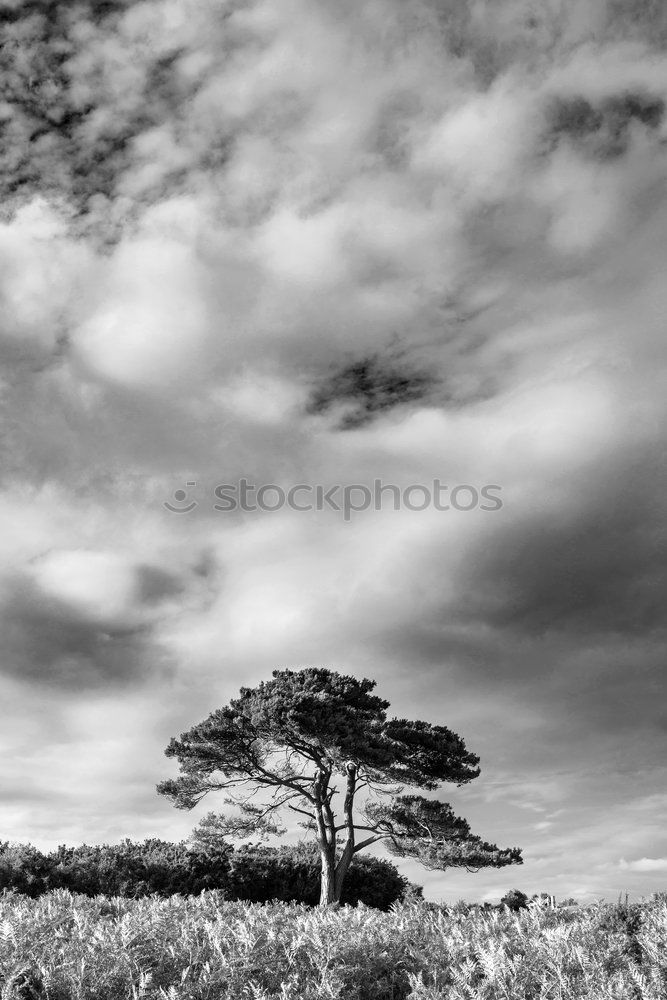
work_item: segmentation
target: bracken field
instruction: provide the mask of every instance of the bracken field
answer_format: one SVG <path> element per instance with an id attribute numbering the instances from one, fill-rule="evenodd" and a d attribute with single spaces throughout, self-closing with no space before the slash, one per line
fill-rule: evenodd
<path id="1" fill-rule="evenodd" d="M 667 994 L 667 894 L 640 904 L 603 904 L 567 909 L 510 912 L 506 908 L 486 910 L 461 903 L 449 908 L 417 902 L 396 904 L 389 914 L 362 906 L 321 909 L 282 903 L 268 905 L 224 902 L 214 890 L 195 897 L 129 899 L 79 896 L 58 889 L 35 900 L 9 892 L 0 897 L 0 971 L 2 1000 L 131 1000 L 135 998 L 181 1000 L 331 1000 L 457 1000 L 614 998 L 618 1000 L 662 1000 Z"/>

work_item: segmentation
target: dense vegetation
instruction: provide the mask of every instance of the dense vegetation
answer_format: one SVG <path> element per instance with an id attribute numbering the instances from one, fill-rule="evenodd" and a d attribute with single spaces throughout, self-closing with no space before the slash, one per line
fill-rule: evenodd
<path id="1" fill-rule="evenodd" d="M 667 986 L 667 897 L 636 905 L 609 905 L 514 913 L 507 909 L 485 910 L 460 904 L 449 909 L 418 902 L 397 904 L 390 914 L 363 908 L 313 908 L 283 903 L 265 905 L 225 902 L 215 890 L 194 897 L 131 899 L 76 896 L 58 889 L 35 900 L 10 893 L 0 898 L 0 971 L 3 999 L 40 998 L 47 1000 L 261 1000 L 481 1000 L 566 1000 L 613 998 L 620 1000 L 663 1000 Z"/>
<path id="2" fill-rule="evenodd" d="M 0 843 L 0 889 L 12 890 L 35 898 L 51 889 L 63 889 L 89 896 L 103 895 L 139 898 L 153 893 L 163 897 L 174 894 L 195 895 L 206 889 L 217 889 L 226 900 L 260 902 L 276 900 L 317 905 L 320 893 L 320 863 L 315 845 L 299 845 L 274 848 L 261 845 L 246 845 L 236 850 L 226 843 L 204 849 L 180 843 L 151 839 L 138 843 L 127 840 L 117 845 L 61 847 L 46 855 L 29 844 Z M 343 899 L 344 903 L 355 905 L 360 902 L 386 911 L 409 890 L 411 894 L 419 891 L 389 861 L 367 856 L 356 859 L 350 869 Z"/>

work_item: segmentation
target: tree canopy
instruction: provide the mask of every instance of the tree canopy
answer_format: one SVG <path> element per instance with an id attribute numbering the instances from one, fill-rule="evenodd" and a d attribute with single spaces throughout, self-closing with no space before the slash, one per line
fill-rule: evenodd
<path id="1" fill-rule="evenodd" d="M 374 694 L 375 681 L 344 676 L 321 667 L 298 670 L 275 670 L 272 679 L 253 688 L 241 688 L 240 696 L 170 743 L 165 754 L 178 760 L 180 776 L 159 783 L 158 792 L 171 798 L 178 808 L 192 809 L 209 792 L 227 790 L 225 802 L 235 810 L 218 818 L 220 836 L 243 837 L 283 833 L 286 810 L 301 816 L 301 824 L 315 835 L 322 864 L 321 904 L 339 901 L 347 872 L 354 854 L 380 841 L 396 856 L 416 858 L 428 868 L 466 867 L 470 870 L 522 863 L 519 848 L 499 848 L 472 834 L 466 821 L 456 816 L 448 804 L 419 795 L 402 795 L 404 785 L 432 792 L 445 782 L 463 786 L 479 775 L 479 758 L 467 750 L 463 739 L 442 725 L 387 717 L 388 702 Z M 335 809 L 334 797 L 343 795 L 339 809 Z"/>

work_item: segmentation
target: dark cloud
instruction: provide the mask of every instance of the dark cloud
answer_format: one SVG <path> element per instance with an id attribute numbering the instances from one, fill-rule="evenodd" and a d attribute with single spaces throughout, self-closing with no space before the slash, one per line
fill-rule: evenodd
<path id="1" fill-rule="evenodd" d="M 186 174 L 199 167 L 218 171 L 230 157 L 234 129 L 216 128 L 196 152 L 187 126 L 193 99 L 208 80 L 181 72 L 182 58 L 193 54 L 184 46 L 147 46 L 123 34 L 122 26 L 135 5 L 128 0 L 68 4 L 32 0 L 1 3 L 0 72 L 4 88 L 1 119 L 0 190 L 5 211 L 36 193 L 66 199 L 71 211 L 106 216 L 108 238 L 112 237 L 111 205 L 118 193 L 118 183 L 136 163 L 135 139 L 166 123 L 176 142 L 188 147 L 188 168 L 176 164 L 159 172 L 154 190 L 143 190 L 141 200 L 148 201 L 188 188 Z M 432 32 L 440 37 L 443 50 L 469 63 L 480 80 L 488 84 L 512 62 L 526 62 L 528 52 L 536 59 L 552 50 L 554 41 L 571 37 L 576 11 L 567 3 L 558 14 L 525 2 L 512 6 L 487 2 L 475 6 L 452 0 L 414 0 L 389 13 L 402 40 Z M 608 99 L 599 106 L 589 105 L 585 98 L 561 101 L 553 113 L 552 133 L 571 134 L 604 156 L 618 155 L 626 146 L 629 121 L 638 121 L 653 129 L 663 116 L 660 98 L 633 93 Z M 629 31 L 655 44 L 667 33 L 663 6 L 619 1 L 606 6 L 598 38 L 627 38 Z M 405 163 L 405 130 L 400 123 L 418 114 L 417 95 L 391 95 L 377 124 L 377 144 L 391 164 Z M 222 5 L 210 33 L 217 31 L 233 11 L 233 5 Z M 136 73 L 122 85 L 126 68 L 118 63 L 118 45 Z M 79 58 L 84 47 L 94 48 L 98 56 L 93 67 Z M 225 46 L 239 41 L 231 28 L 222 35 Z M 281 92 L 275 112 L 276 116 L 288 98 Z M 112 99 L 121 81 L 122 101 Z M 136 43 L 136 59 L 127 56 Z M 106 58 L 105 45 L 112 45 Z"/>
<path id="2" fill-rule="evenodd" d="M 346 411 L 339 423 L 340 429 L 349 429 L 361 426 L 378 414 L 426 398 L 434 385 L 433 377 L 425 372 L 411 371 L 409 367 L 377 356 L 371 356 L 348 364 L 327 378 L 312 392 L 306 411 L 312 414 L 322 413 L 342 404 Z"/>
<path id="3" fill-rule="evenodd" d="M 183 583 L 171 574 L 157 567 L 146 565 L 136 566 L 137 584 L 137 598 L 139 603 L 149 605 L 158 603 L 166 598 L 180 594 L 184 589 Z"/>
<path id="4" fill-rule="evenodd" d="M 661 0 L 608 0 L 605 11 L 608 28 L 612 36 L 622 41 L 641 40 L 656 48 L 664 48 L 667 44 L 667 9 Z"/>
<path id="5" fill-rule="evenodd" d="M 125 626 L 96 620 L 79 613 L 71 606 L 52 597 L 45 597 L 27 578 L 18 576 L 6 585 L 0 606 L 0 626 L 3 637 L 3 651 L 0 672 L 27 683 L 64 690 L 91 689 L 140 684 L 169 669 L 167 659 L 152 638 L 152 629 L 145 625 Z"/>
<path id="6" fill-rule="evenodd" d="M 455 610 L 458 617 L 531 634 L 542 634 L 564 629 L 573 634 L 638 634 L 667 627 L 667 607 L 663 598 L 667 590 L 667 531 L 661 506 L 667 484 L 667 471 L 662 454 L 653 452 L 641 465 L 633 462 L 624 468 L 617 466 L 613 475 L 599 473 L 593 484 L 581 483 L 580 502 L 575 512 L 548 508 L 525 517 L 495 537 L 479 543 L 471 554 Z"/>
<path id="7" fill-rule="evenodd" d="M 640 92 L 628 92 L 604 98 L 595 104 L 583 96 L 554 98 L 548 113 L 548 136 L 552 144 L 564 137 L 568 138 L 575 146 L 596 159 L 607 160 L 623 155 L 629 146 L 632 125 L 639 124 L 649 131 L 655 131 L 663 121 L 666 104 L 661 97 Z"/>
<path id="8" fill-rule="evenodd" d="M 403 16 L 408 23 L 418 22 L 424 27 L 424 16 L 430 16 L 430 28 L 441 32 L 444 45 L 452 55 L 469 62 L 481 83 L 488 85 L 510 65 L 525 64 L 539 65 L 542 60 L 552 58 L 557 51 L 565 51 L 589 40 L 626 42 L 631 39 L 662 49 L 667 43 L 667 11 L 662 0 L 609 0 L 591 5 L 590 17 L 581 16 L 582 7 L 577 0 L 567 0 L 558 4 L 539 4 L 526 0 L 510 4 L 491 0 L 483 0 L 475 4 L 461 3 L 456 0 L 420 0 L 414 3 L 405 3 Z"/>
<path id="9" fill-rule="evenodd" d="M 133 161 L 133 138 L 169 118 L 176 120 L 192 91 L 178 73 L 179 50 L 150 53 L 146 48 L 134 66 L 142 71 L 121 103 L 110 104 L 115 66 L 114 53 L 105 61 L 104 45 L 107 37 L 118 43 L 118 16 L 132 7 L 130 2 L 109 2 L 70 5 L 45 2 L 4 5 L 0 35 L 0 77 L 3 83 L 3 108 L 0 123 L 0 190 L 5 210 L 37 193 L 66 200 L 69 210 L 84 212 L 114 196 L 117 182 Z M 99 46 L 99 60 L 93 74 L 80 69 L 75 57 L 81 56 L 81 40 Z M 161 193 L 178 182 L 178 175 L 161 179 Z"/>
<path id="10" fill-rule="evenodd" d="M 29 17 L 38 17 L 43 18 L 47 25 L 57 28 L 63 18 L 67 13 L 67 5 L 53 0 L 1 0 L 0 5 L 0 12 L 5 23 L 10 24 Z M 75 9 L 79 15 L 85 13 L 97 23 L 113 14 L 122 12 L 130 7 L 135 0 L 78 0 Z"/>

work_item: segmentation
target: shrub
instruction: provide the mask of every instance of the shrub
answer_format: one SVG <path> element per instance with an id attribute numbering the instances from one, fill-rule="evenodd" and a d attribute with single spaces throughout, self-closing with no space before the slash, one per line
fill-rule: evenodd
<path id="1" fill-rule="evenodd" d="M 629 904 L 626 898 L 625 904 L 620 901 L 601 912 L 598 923 L 598 930 L 604 939 L 615 940 L 622 954 L 629 957 L 635 962 L 640 962 L 642 957 L 641 948 L 638 941 L 638 935 L 642 926 L 642 919 L 644 908 L 641 904 Z"/>
<path id="2" fill-rule="evenodd" d="M 502 897 L 500 902 L 511 910 L 516 912 L 522 909 L 527 908 L 528 900 L 527 894 L 517 889 L 512 889 Z"/>
<path id="3" fill-rule="evenodd" d="M 152 838 L 138 844 L 128 839 L 117 845 L 83 846 L 72 848 L 61 846 L 53 855 L 53 886 L 91 896 L 101 894 L 140 897 L 152 894 L 167 896 L 177 893 L 196 894 L 205 889 L 224 888 L 229 870 L 228 858 L 230 850 L 225 844 L 217 854 L 204 855 L 187 847 L 185 843 L 171 843 Z"/>
<path id="4" fill-rule="evenodd" d="M 6 842 L 1 842 L 0 847 L 0 890 L 13 890 L 34 898 L 40 895 L 50 887 L 50 875 L 52 867 L 49 858 L 32 845 Z"/>
<path id="5" fill-rule="evenodd" d="M 252 845 L 241 847 L 230 856 L 230 872 L 228 886 L 230 898 L 255 902 L 267 902 L 272 900 L 301 902 L 316 906 L 320 896 L 320 862 L 317 846 L 313 844 L 298 844 L 276 848 Z M 341 901 L 343 905 L 357 906 L 359 902 L 386 912 L 394 902 L 403 899 L 411 885 L 408 879 L 401 875 L 390 861 L 369 856 L 354 858 L 348 872 Z M 412 892 L 421 894 L 421 887 L 412 887 Z"/>

